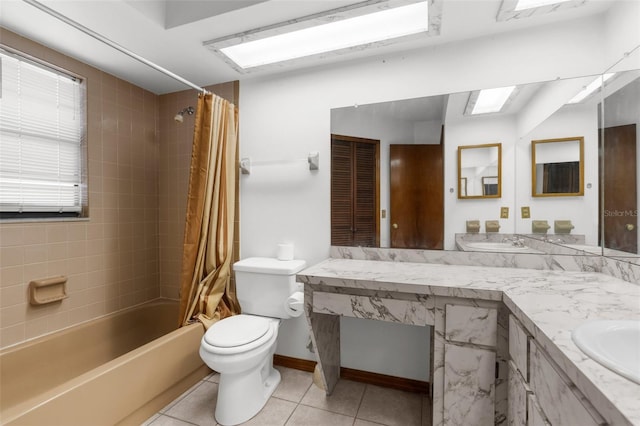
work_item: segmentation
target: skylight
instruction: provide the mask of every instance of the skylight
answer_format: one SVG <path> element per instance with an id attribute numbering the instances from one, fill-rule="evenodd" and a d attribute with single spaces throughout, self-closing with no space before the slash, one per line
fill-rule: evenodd
<path id="1" fill-rule="evenodd" d="M 506 87 L 487 89 L 481 90 L 478 94 L 472 107 L 471 113 L 472 115 L 479 114 L 492 113 L 501 111 L 515 90 L 515 85 Z"/>
<path id="2" fill-rule="evenodd" d="M 569 101 L 566 103 L 571 104 L 579 103 L 597 90 L 608 80 L 616 73 L 609 73 L 603 75 L 601 79 L 601 77 L 596 78 L 593 82 L 588 85 L 581 91 Z"/>
<path id="3" fill-rule="evenodd" d="M 257 30 L 222 39 L 205 42 L 206 46 L 224 55 L 242 70 L 338 51 L 343 51 L 351 48 L 360 49 L 404 37 L 429 32 L 429 14 L 428 1 L 420 1 L 392 8 L 369 8 L 374 12 L 353 17 L 357 10 L 356 8 L 351 14 L 337 13 L 334 20 L 329 14 L 313 21 L 314 26 L 309 26 L 306 21 L 302 21 Z"/>

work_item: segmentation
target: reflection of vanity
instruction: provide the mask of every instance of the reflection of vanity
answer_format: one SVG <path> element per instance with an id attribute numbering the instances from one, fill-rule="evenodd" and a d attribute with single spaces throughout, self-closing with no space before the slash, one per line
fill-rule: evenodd
<path id="1" fill-rule="evenodd" d="M 639 395 L 640 386 L 608 370 L 584 356 L 572 342 L 570 334 L 573 328 L 590 319 L 614 317 L 634 318 L 640 315 L 636 301 L 640 298 L 640 287 L 602 274 L 577 272 L 538 271 L 522 269 L 343 259 L 330 259 L 302 271 L 298 278 L 305 283 L 305 307 L 327 394 L 331 392 L 339 377 L 340 361 L 340 316 L 433 327 L 430 373 L 432 385 L 433 425 L 454 424 L 507 424 L 508 416 L 546 417 L 553 424 L 595 424 L 634 424 L 640 422 L 640 409 L 631 395 Z"/>

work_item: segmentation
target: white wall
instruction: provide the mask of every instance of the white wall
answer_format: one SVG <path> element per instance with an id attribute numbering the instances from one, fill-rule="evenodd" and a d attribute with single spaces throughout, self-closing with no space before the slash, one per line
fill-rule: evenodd
<path id="1" fill-rule="evenodd" d="M 282 167 L 264 166 L 241 178 L 241 256 L 273 256 L 278 242 L 288 240 L 296 245 L 296 256 L 314 264 L 328 257 L 330 240 L 330 178 L 329 161 L 330 109 L 338 107 L 434 95 L 599 73 L 609 65 L 602 62 L 605 40 L 603 27 L 597 16 L 586 19 L 538 29 L 511 33 L 429 48 L 396 56 L 318 68 L 281 75 L 243 80 L 240 91 L 241 118 L 240 122 L 241 156 L 259 159 L 304 157 L 308 151 L 320 151 L 320 170 L 310 173 L 304 164 Z M 352 325 L 353 334 L 343 333 L 343 366 L 424 380 L 429 352 L 414 342 L 425 340 L 425 330 L 408 327 L 401 344 L 385 345 L 388 335 L 377 322 L 360 321 Z M 307 349 L 308 337 L 304 318 L 284 321 L 280 331 L 277 353 L 300 358 L 316 359 Z M 455 157 L 445 155 L 446 205 L 452 204 L 448 187 L 455 187 Z M 400 352 L 415 352 L 414 360 L 401 367 L 391 361 Z M 504 198 L 491 204 L 492 218 L 499 216 L 499 206 L 514 204 L 512 199 Z M 513 167 L 502 165 L 507 182 L 513 182 Z M 512 186 L 503 188 L 503 198 L 515 191 Z M 375 365 L 366 362 L 373 352 L 377 355 Z M 357 346 L 348 344 L 355 337 L 364 338 Z M 451 233 L 450 220 L 446 218 L 447 234 Z M 461 217 L 453 223 L 464 224 Z M 514 154 L 503 151 L 505 156 Z"/>
<path id="2" fill-rule="evenodd" d="M 447 122 L 445 129 L 445 237 L 445 250 L 455 250 L 455 233 L 466 233 L 466 220 L 480 220 L 481 226 L 480 232 L 485 232 L 485 220 L 499 220 L 501 233 L 512 233 L 514 229 L 514 212 L 510 211 L 509 219 L 500 219 L 500 208 L 514 206 L 514 200 L 515 182 L 513 178 L 514 168 L 513 155 L 516 136 L 515 116 L 489 116 L 484 117 L 466 118 L 462 121 L 454 122 Z M 460 146 L 486 144 L 501 143 L 502 147 L 501 197 L 484 199 L 458 199 L 457 172 L 457 151 Z"/>
<path id="3" fill-rule="evenodd" d="M 341 135 L 352 136 L 380 140 L 380 210 L 386 210 L 387 214 L 385 218 L 380 218 L 380 247 L 389 247 L 390 234 L 389 213 L 390 198 L 389 193 L 389 148 L 390 144 L 413 144 L 415 140 L 413 125 L 402 120 L 382 119 L 377 116 L 359 113 L 357 108 L 340 108 L 331 110 L 331 133 Z"/>
<path id="4" fill-rule="evenodd" d="M 531 220 L 547 220 L 551 228 L 548 232 L 553 234 L 553 224 L 555 220 L 571 220 L 575 228 L 571 232 L 575 234 L 584 234 L 587 244 L 597 245 L 598 217 L 598 128 L 597 106 L 593 105 L 582 106 L 576 105 L 557 112 L 527 134 L 523 135 L 517 142 L 516 157 L 517 164 L 527 165 L 517 169 L 516 176 L 518 187 L 515 198 L 515 202 L 518 218 L 516 222 L 516 232 L 528 234 L 532 233 Z M 531 197 L 531 140 L 538 140 L 565 138 L 584 136 L 584 196 L 554 197 Z M 521 206 L 530 206 L 531 219 L 520 219 L 520 210 Z"/>

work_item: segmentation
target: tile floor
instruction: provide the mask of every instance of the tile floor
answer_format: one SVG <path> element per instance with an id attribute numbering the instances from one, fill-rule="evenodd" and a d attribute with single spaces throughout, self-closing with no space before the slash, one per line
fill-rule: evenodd
<path id="1" fill-rule="evenodd" d="M 431 402 L 428 396 L 345 380 L 339 382 L 331 396 L 327 397 L 322 390 L 312 383 L 312 373 L 281 367 L 276 367 L 281 373 L 283 379 L 261 412 L 243 425 L 264 426 L 427 426 L 431 425 Z M 216 426 L 214 412 L 219 376 L 215 372 L 201 381 L 146 421 L 142 426 Z"/>

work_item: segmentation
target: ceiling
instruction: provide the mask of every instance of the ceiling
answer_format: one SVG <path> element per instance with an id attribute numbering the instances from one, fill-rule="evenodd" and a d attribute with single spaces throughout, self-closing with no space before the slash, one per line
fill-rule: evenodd
<path id="1" fill-rule="evenodd" d="M 440 34 L 420 39 L 362 51 L 357 51 L 296 65 L 242 74 L 233 69 L 203 46 L 203 42 L 361 2 L 362 0 L 102 0 L 42 0 L 41 3 L 131 51 L 200 86 L 285 72 L 304 67 L 322 66 L 374 56 L 384 57 L 408 50 L 417 49 L 528 28 L 577 19 L 606 12 L 615 0 L 589 0 L 582 4 L 553 12 L 499 22 L 496 18 L 503 0 L 431 0 L 440 3 Z M 21 0 L 1 0 L 0 5 L 0 25 L 10 30 L 135 84 L 157 94 L 162 94 L 187 89 L 185 85 L 135 60 L 66 24 Z"/>

